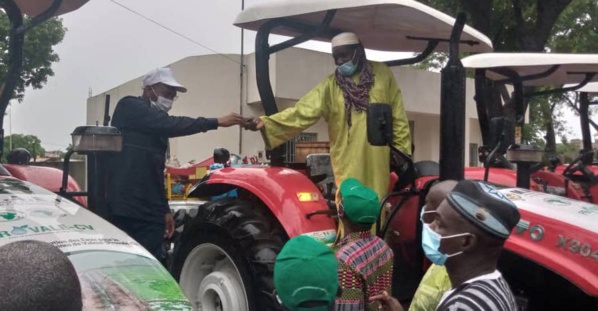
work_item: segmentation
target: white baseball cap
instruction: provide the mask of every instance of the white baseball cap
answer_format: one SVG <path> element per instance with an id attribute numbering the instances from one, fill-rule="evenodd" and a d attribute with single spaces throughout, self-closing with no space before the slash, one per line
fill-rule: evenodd
<path id="1" fill-rule="evenodd" d="M 171 69 L 166 67 L 164 68 L 158 68 L 151 71 L 143 78 L 143 86 L 145 87 L 154 85 L 160 83 L 173 87 L 179 92 L 183 93 L 187 92 L 187 88 L 186 88 L 177 81 L 176 80 Z"/>

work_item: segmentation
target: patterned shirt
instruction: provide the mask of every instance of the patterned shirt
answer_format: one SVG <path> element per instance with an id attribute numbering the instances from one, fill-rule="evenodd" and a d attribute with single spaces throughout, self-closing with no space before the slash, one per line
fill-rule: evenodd
<path id="1" fill-rule="evenodd" d="M 498 270 L 494 272 L 468 281 L 457 288 L 446 293 L 436 311 L 517 311 L 518 309 L 513 295 L 508 284 Z"/>
<path id="2" fill-rule="evenodd" d="M 336 247 L 336 255 L 339 262 L 339 281 L 342 288 L 342 295 L 336 299 L 336 311 L 347 311 L 378 310 L 379 302 L 369 303 L 368 301 L 370 296 L 381 294 L 383 290 L 391 294 L 392 272 L 394 262 L 393 257 L 393 252 L 382 239 L 371 235 L 371 232 L 358 232 L 352 233 L 343 238 Z"/>

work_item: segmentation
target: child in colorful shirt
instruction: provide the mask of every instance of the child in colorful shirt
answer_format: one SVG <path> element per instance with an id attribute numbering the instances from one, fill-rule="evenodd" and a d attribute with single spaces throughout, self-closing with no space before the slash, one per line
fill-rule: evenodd
<path id="1" fill-rule="evenodd" d="M 336 255 L 339 262 L 339 281 L 342 288 L 342 295 L 336 299 L 336 311 L 345 311 L 378 310 L 379 301 L 368 302 L 369 297 L 380 294 L 384 291 L 391 292 L 393 261 L 393 252 L 382 239 L 372 235 L 370 231 L 371 227 L 376 221 L 380 211 L 380 204 L 377 193 L 362 184 L 356 178 L 349 178 L 342 183 L 340 189 L 341 200 L 339 208 L 339 220 L 343 222 L 346 235 L 336 246 Z"/>

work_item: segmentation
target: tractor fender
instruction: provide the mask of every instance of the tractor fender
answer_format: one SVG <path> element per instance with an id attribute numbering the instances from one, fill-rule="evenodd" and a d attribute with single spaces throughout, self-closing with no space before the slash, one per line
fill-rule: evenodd
<path id="1" fill-rule="evenodd" d="M 498 168 L 490 168 L 488 176 L 488 182 L 494 184 L 509 187 L 516 187 L 517 180 L 517 176 L 516 171 L 510 169 Z M 484 181 L 485 168 L 481 167 L 465 167 L 465 178 L 471 180 L 477 180 Z M 542 191 L 540 185 L 534 181 L 530 179 L 530 189 L 536 191 Z"/>
<path id="2" fill-rule="evenodd" d="M 317 214 L 308 218 L 308 214 L 318 211 L 327 211 L 329 208 L 319 189 L 304 173 L 289 168 L 261 166 L 246 166 L 244 167 L 229 167 L 213 171 L 202 181 L 189 190 L 192 197 L 202 197 L 219 195 L 236 188 L 242 188 L 256 196 L 265 204 L 280 223 L 290 238 L 300 234 L 308 234 L 327 242 L 333 242 L 336 237 L 336 225 L 331 215 Z M 305 193 L 314 194 L 313 201 L 299 202 L 298 193 Z"/>
<path id="3" fill-rule="evenodd" d="M 496 184 L 503 185 L 509 187 L 516 187 L 516 172 L 512 170 L 500 168 L 490 168 L 488 176 L 488 182 Z M 484 180 L 485 168 L 483 167 L 465 167 L 465 178 L 472 180 Z"/>
<path id="4" fill-rule="evenodd" d="M 594 164 L 589 165 L 587 166 L 590 171 L 595 175 L 598 175 L 598 165 L 594 163 Z M 569 166 L 567 165 L 560 165 L 556 167 L 555 172 L 555 173 L 560 174 L 562 175 L 567 167 Z"/>
<path id="5" fill-rule="evenodd" d="M 594 183 L 596 184 L 593 184 L 589 185 L 589 191 L 591 196 L 592 196 L 591 200 L 594 204 L 598 204 L 598 184 Z M 555 172 L 556 175 L 562 175 L 567 167 L 567 165 L 561 165 L 556 167 Z M 588 166 L 588 169 L 596 176 L 598 176 L 598 166 L 597 164 L 593 164 Z"/>
<path id="6" fill-rule="evenodd" d="M 516 188 L 498 190 L 514 202 L 520 211 L 521 219 L 505 244 L 505 248 L 542 266 L 567 279 L 589 295 L 598 297 L 598 205 L 545 193 Z"/>
<path id="7" fill-rule="evenodd" d="M 561 174 L 556 173 L 548 171 L 537 171 L 532 174 L 532 178 L 541 180 L 546 182 L 547 186 L 561 188 L 563 192 L 565 190 L 566 178 Z M 567 188 L 567 197 L 577 200 L 583 200 L 584 194 L 580 186 L 571 181 Z"/>
<path id="8" fill-rule="evenodd" d="M 14 177 L 21 180 L 30 182 L 38 186 L 55 193 L 59 193 L 62 183 L 63 171 L 59 169 L 50 167 L 36 166 L 12 164 L 3 164 L 4 168 Z M 68 176 L 67 185 L 67 191 L 72 192 L 77 192 L 81 191 L 79 184 L 70 176 Z M 87 198 L 80 196 L 76 196 L 72 198 L 83 206 L 87 207 Z"/>

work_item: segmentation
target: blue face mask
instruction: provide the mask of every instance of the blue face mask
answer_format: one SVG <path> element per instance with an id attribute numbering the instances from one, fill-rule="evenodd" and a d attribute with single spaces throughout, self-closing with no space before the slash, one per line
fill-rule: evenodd
<path id="1" fill-rule="evenodd" d="M 427 258 L 433 263 L 441 266 L 445 264 L 448 258 L 462 254 L 463 252 L 459 252 L 447 255 L 443 253 L 439 250 L 442 239 L 446 239 L 468 235 L 471 233 L 463 233 L 447 236 L 441 236 L 430 228 L 429 224 L 428 224 L 423 221 L 423 217 L 424 211 L 422 210 L 421 218 L 423 226 L 422 235 L 422 247 L 424 251 Z"/>
<path id="2" fill-rule="evenodd" d="M 356 56 L 356 52 L 355 50 L 352 60 L 346 62 L 337 67 L 338 72 L 342 75 L 345 76 L 349 76 L 353 75 L 356 71 L 358 66 L 354 62 L 355 54 Z"/>

